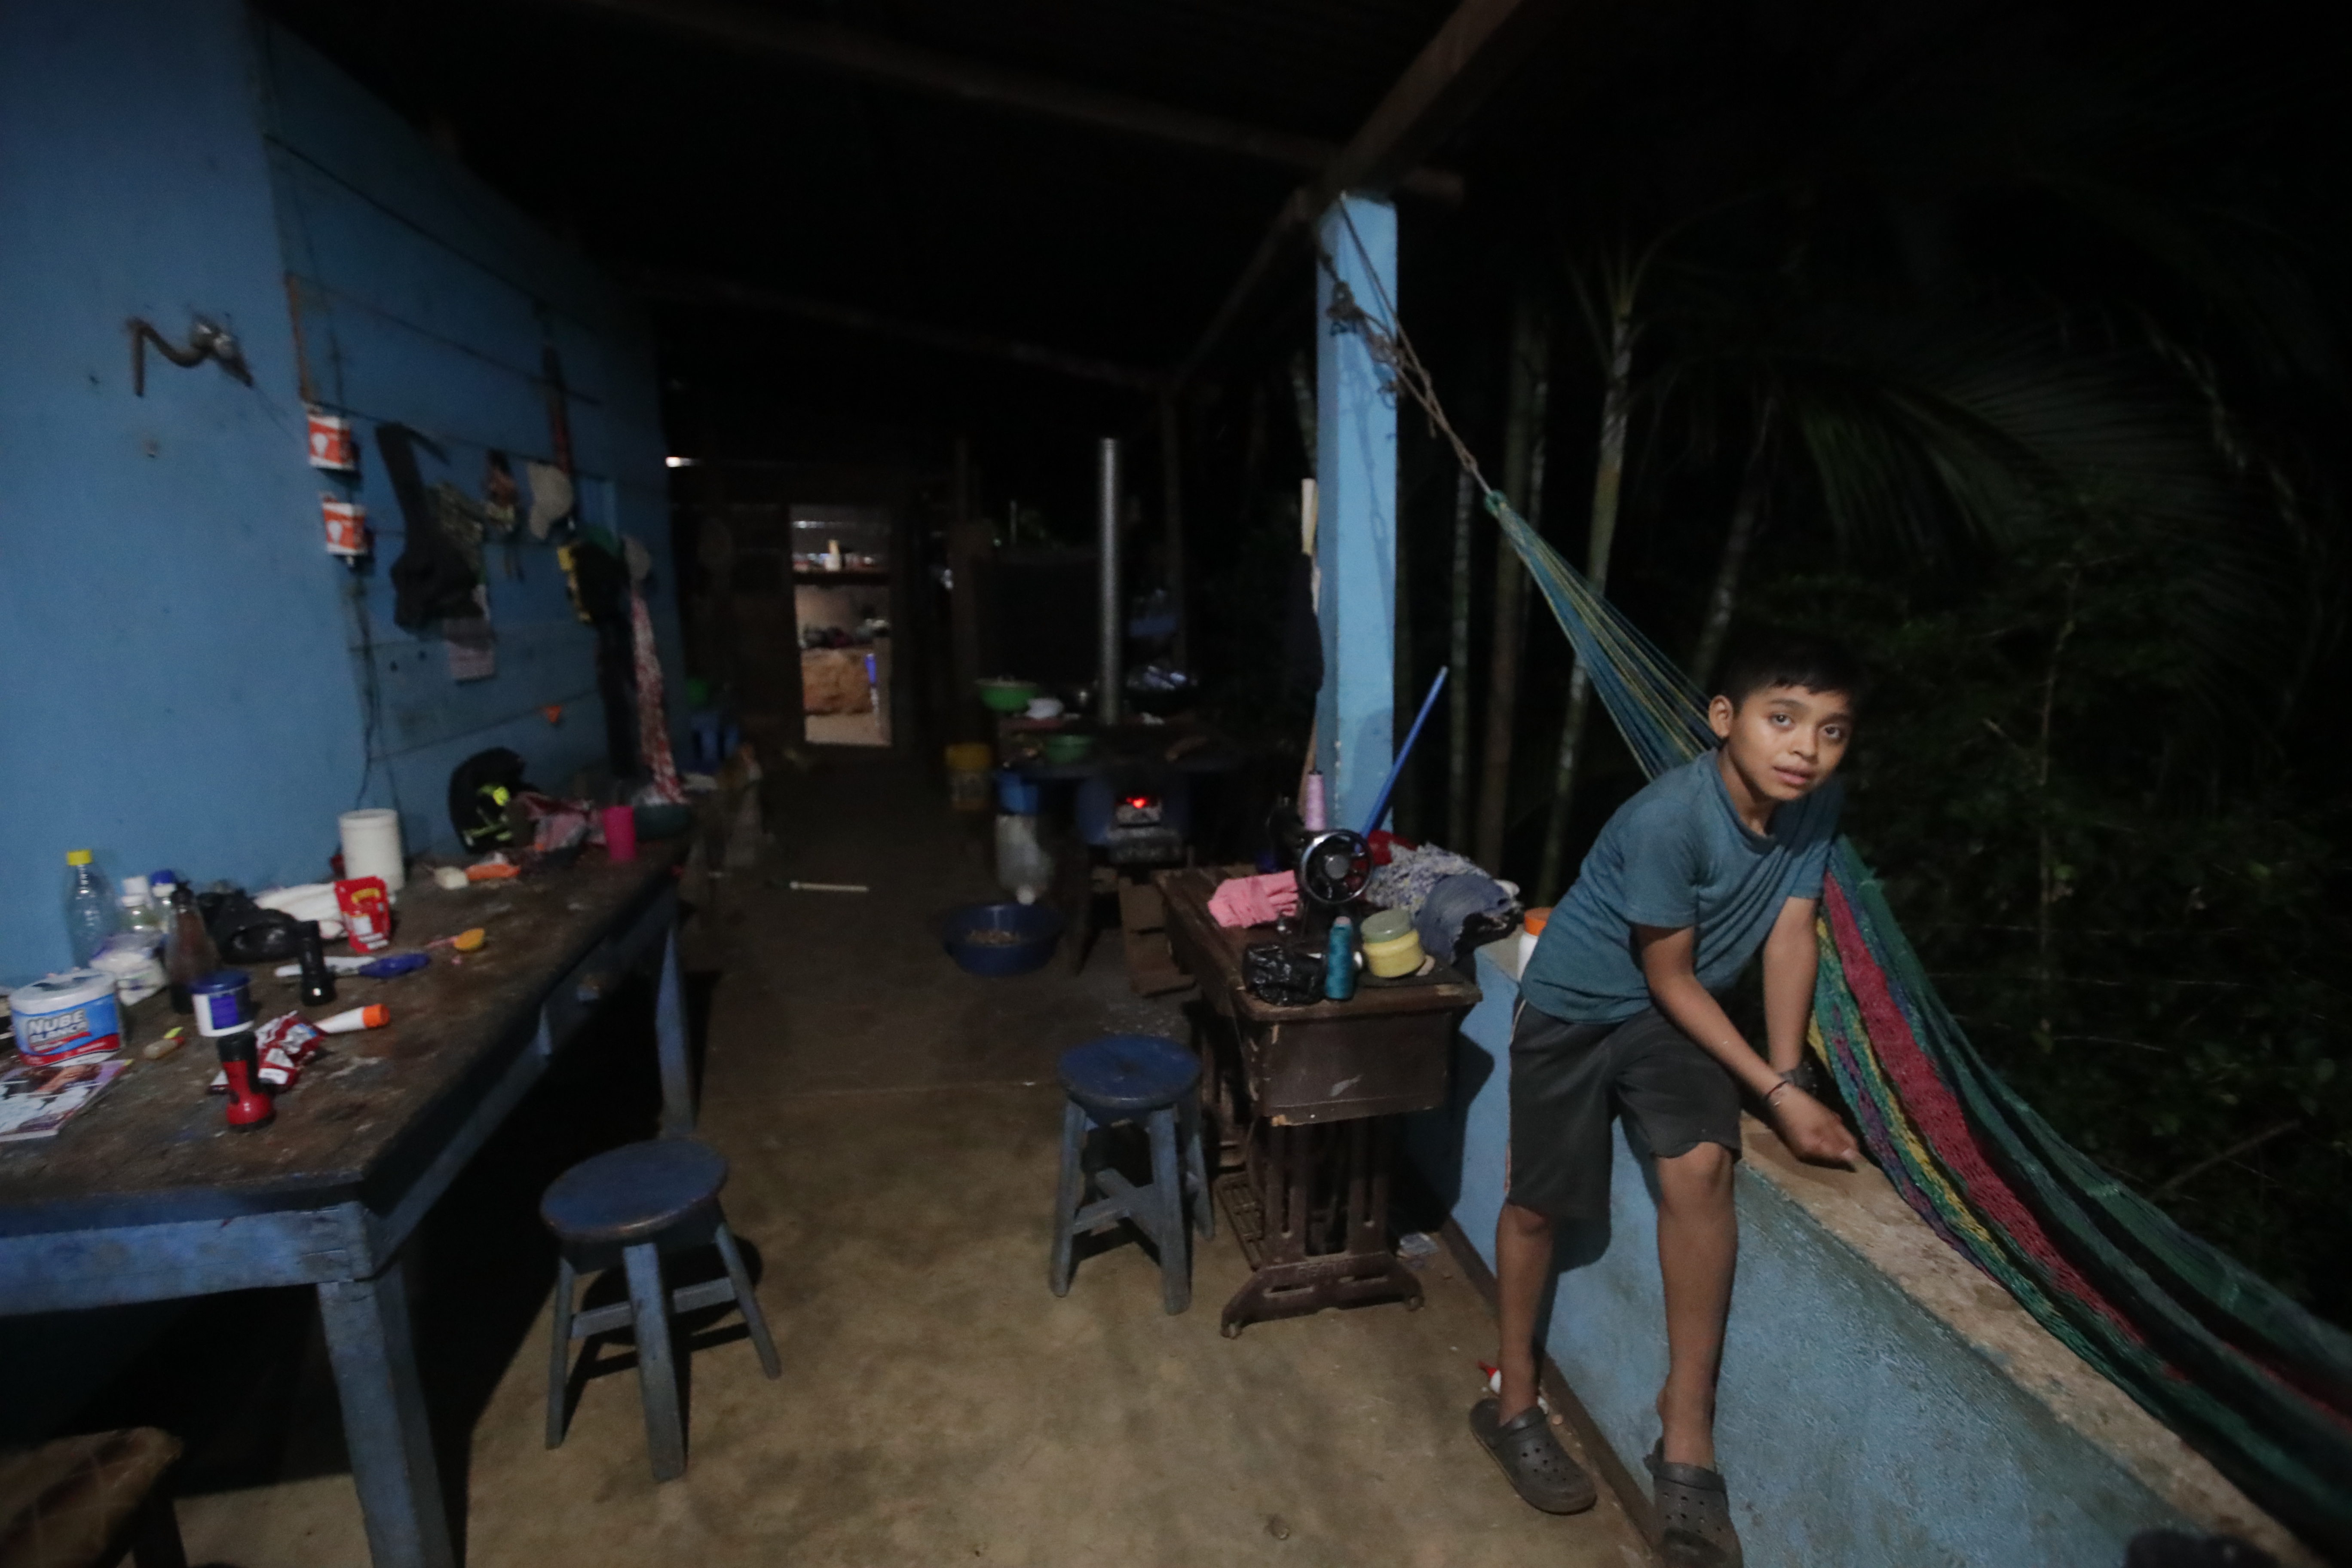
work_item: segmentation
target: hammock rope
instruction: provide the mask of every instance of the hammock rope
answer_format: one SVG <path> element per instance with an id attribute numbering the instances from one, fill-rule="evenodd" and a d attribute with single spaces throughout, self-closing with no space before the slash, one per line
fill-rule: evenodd
<path id="1" fill-rule="evenodd" d="M 2352 1336 L 2317 1319 L 2235 1259 L 2183 1228 L 2067 1143 L 1984 1062 L 1942 1001 L 1886 904 L 1880 882 L 1847 837 L 1833 849 L 1816 931 L 1821 954 L 1810 1043 L 1852 1110 L 1869 1154 L 1906 1203 L 1944 1240 L 2000 1284 L 2042 1325 L 2186 1440 L 2259 1504 L 2324 1552 L 2352 1557 Z M 1335 328 L 1353 331 L 1445 440 L 1549 605 L 1620 733 L 1649 777 L 1714 748 L 1701 693 L 1685 674 L 1517 514 L 1453 428 L 1384 289 L 1378 321 L 1360 306 L 1325 255 Z"/>

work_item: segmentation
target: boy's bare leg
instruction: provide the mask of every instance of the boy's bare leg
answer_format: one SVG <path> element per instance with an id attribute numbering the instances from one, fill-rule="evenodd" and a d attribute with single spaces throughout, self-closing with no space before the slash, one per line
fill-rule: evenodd
<path id="1" fill-rule="evenodd" d="M 1498 1415 L 1504 1423 L 1515 1418 L 1537 1402 L 1536 1318 L 1553 1258 L 1553 1221 L 1546 1215 L 1506 1201 L 1498 1216 L 1496 1238 L 1497 1316 L 1500 1342 L 1497 1363 L 1501 1375 Z"/>
<path id="2" fill-rule="evenodd" d="M 1716 1468 L 1713 1432 L 1717 1381 L 1736 1265 L 1738 1229 L 1729 1150 L 1702 1142 L 1686 1153 L 1656 1163 L 1659 1182 L 1658 1248 L 1664 1290 L 1669 1352 L 1668 1376 L 1657 1402 L 1666 1461 Z"/>

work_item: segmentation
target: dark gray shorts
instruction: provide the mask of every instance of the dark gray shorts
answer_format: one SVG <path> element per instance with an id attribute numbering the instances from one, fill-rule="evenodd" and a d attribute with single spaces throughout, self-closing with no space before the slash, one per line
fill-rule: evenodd
<path id="1" fill-rule="evenodd" d="M 1510 1046 L 1507 1201 L 1554 1217 L 1578 1219 L 1605 1216 L 1610 1194 L 1612 1114 L 1624 1113 L 1655 1157 L 1673 1158 L 1708 1142 L 1740 1153 L 1738 1084 L 1725 1068 L 1654 1008 L 1618 1024 L 1569 1024 L 1522 1003 Z"/>

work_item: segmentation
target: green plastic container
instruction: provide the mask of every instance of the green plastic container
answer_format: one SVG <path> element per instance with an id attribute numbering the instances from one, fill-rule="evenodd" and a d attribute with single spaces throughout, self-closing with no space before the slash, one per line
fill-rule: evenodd
<path id="1" fill-rule="evenodd" d="M 1094 751 L 1095 736 L 1085 732 L 1054 732 L 1045 736 L 1042 742 L 1042 754 L 1049 765 L 1068 765 L 1084 762 L 1090 758 Z"/>
<path id="2" fill-rule="evenodd" d="M 1008 714 L 1023 713 L 1038 690 L 1035 683 L 1004 679 L 987 679 L 978 682 L 979 693 L 985 706 L 994 711 Z"/>

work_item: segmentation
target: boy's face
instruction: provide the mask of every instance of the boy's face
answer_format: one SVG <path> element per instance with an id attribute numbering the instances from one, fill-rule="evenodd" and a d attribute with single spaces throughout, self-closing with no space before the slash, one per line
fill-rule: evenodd
<path id="1" fill-rule="evenodd" d="M 1724 756 L 1756 798 L 1779 803 L 1793 802 L 1819 788 L 1834 773 L 1845 752 L 1853 730 L 1853 704 L 1847 693 L 1782 685 L 1752 692 L 1735 706 L 1729 698 L 1717 695 L 1709 707 L 1709 724 L 1723 742 Z"/>

